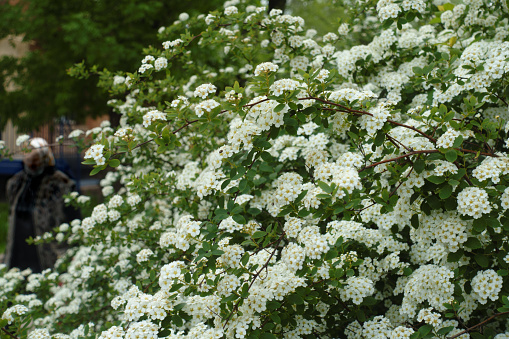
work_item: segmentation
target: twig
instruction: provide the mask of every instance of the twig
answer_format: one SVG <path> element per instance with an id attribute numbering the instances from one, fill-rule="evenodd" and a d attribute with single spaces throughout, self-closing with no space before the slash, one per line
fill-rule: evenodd
<path id="1" fill-rule="evenodd" d="M 509 311 L 505 311 L 507 312 L 503 312 L 495 314 L 483 321 L 467 329 L 452 336 L 447 338 L 448 339 L 453 339 L 458 337 L 464 334 L 469 332 L 474 329 L 484 324 L 497 317 L 502 315 L 509 314 Z"/>
<path id="2" fill-rule="evenodd" d="M 2 331 L 12 338 L 18 339 L 20 338 L 13 335 L 13 334 L 8 331 L 6 330 L 8 329 L 2 328 Z"/>

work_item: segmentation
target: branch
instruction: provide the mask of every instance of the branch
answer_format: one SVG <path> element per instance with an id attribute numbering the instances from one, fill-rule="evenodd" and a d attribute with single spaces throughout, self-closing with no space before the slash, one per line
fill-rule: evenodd
<path id="1" fill-rule="evenodd" d="M 414 151 L 401 155 L 397 157 L 380 161 L 372 164 L 363 168 L 358 172 L 361 172 L 369 168 L 377 166 L 381 164 L 398 160 L 402 158 L 403 158 L 417 154 L 428 153 L 438 153 L 441 151 L 437 150 L 422 150 L 418 151 Z M 456 150 L 466 153 L 472 153 L 477 154 L 494 157 L 498 157 L 498 155 L 492 153 L 478 152 L 477 151 L 460 148 L 453 148 Z"/>
<path id="2" fill-rule="evenodd" d="M 269 264 L 272 258 L 275 254 L 277 250 L 277 244 L 269 257 L 264 265 L 254 274 L 253 278 L 248 287 L 248 292 L 252 286 L 263 270 L 268 267 Z M 243 298 L 239 298 L 239 299 L 235 304 L 231 312 L 227 318 L 224 325 L 223 324 L 223 329 L 226 327 L 229 321 L 232 317 L 235 311 L 236 312 L 237 311 L 241 300 L 243 300 Z M 279 242 L 283 239 L 284 235 L 284 232 L 277 241 Z"/>
<path id="3" fill-rule="evenodd" d="M 463 331 L 452 336 L 447 338 L 448 339 L 453 339 L 458 337 L 464 334 L 469 332 L 474 329 L 484 324 L 497 317 L 502 315 L 509 314 L 509 310 L 505 312 L 497 313 L 483 321 Z"/>
<path id="4" fill-rule="evenodd" d="M 6 328 L 2 328 L 2 331 L 8 335 L 10 337 L 15 339 L 19 339 L 20 338 L 13 335 L 13 334 L 9 332 Z"/>
<path id="5" fill-rule="evenodd" d="M 351 113 L 356 113 L 366 115 L 373 116 L 373 114 L 365 111 L 363 111 L 351 109 L 343 105 L 339 104 L 323 99 L 315 97 L 310 96 L 310 97 L 303 98 L 299 98 L 299 100 L 308 100 L 312 99 L 331 105 L 343 108 L 344 109 Z M 411 126 L 400 123 L 394 121 L 390 119 L 386 121 L 394 125 L 403 127 L 409 129 L 410 129 L 422 135 L 434 143 L 436 143 L 436 139 L 430 136 L 416 128 Z"/>

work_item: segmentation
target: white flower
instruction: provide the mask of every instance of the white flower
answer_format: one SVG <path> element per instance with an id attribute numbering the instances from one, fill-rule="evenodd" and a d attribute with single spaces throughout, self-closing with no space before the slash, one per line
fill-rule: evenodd
<path id="1" fill-rule="evenodd" d="M 16 145 L 19 146 L 20 146 L 31 138 L 30 137 L 29 135 L 21 135 L 19 136 L 18 136 L 16 140 Z"/>
<path id="2" fill-rule="evenodd" d="M 200 117 L 205 113 L 203 112 L 210 112 L 215 108 L 220 106 L 220 104 L 216 101 L 212 99 L 211 99 L 203 101 L 195 106 L 195 111 L 197 116 Z"/>
<path id="3" fill-rule="evenodd" d="M 72 131 L 68 136 L 68 138 L 76 138 L 80 136 L 81 134 L 85 134 L 83 133 L 85 132 L 79 129 L 76 129 Z"/>
<path id="4" fill-rule="evenodd" d="M 197 97 L 204 99 L 210 94 L 214 94 L 215 93 L 217 89 L 216 86 L 213 85 L 209 83 L 207 84 L 203 84 L 197 87 L 194 92 L 194 96 Z"/>

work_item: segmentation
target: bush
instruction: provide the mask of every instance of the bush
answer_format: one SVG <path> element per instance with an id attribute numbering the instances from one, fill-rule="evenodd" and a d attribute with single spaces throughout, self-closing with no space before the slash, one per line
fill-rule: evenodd
<path id="1" fill-rule="evenodd" d="M 159 31 L 163 48 L 148 47 L 140 68 L 134 73 L 113 74 L 101 71 L 101 82 L 115 97 L 109 103 L 123 116 L 117 131 L 105 124 L 92 132 L 96 140 L 86 153 L 86 163 L 95 165 L 93 173 L 112 167 L 118 168 L 101 182 L 107 201 L 94 207 L 91 216 L 60 227 L 55 237 L 77 245 L 58 261 L 55 269 L 38 274 L 2 269 L 2 304 L 15 303 L 2 316 L 12 335 L 65 338 L 69 337 L 106 338 L 315 338 L 504 338 L 509 336 L 504 315 L 509 312 L 508 254 L 509 206 L 507 135 L 508 10 L 505 1 L 467 1 L 458 4 L 401 1 L 343 5 L 359 10 L 357 18 L 321 38 L 305 28 L 302 19 L 242 3 L 202 16 L 187 19 Z M 223 56 L 215 65 L 199 61 L 209 53 Z M 368 45 L 355 45 L 358 36 L 372 40 Z M 116 193 L 111 185 L 118 180 L 124 187 Z M 81 76 L 88 72 L 79 66 L 71 72 Z M 84 203 L 85 197 L 71 197 L 74 204 Z"/>

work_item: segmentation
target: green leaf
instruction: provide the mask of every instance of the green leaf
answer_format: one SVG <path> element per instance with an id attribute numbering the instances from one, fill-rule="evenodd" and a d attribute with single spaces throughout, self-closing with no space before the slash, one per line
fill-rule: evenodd
<path id="1" fill-rule="evenodd" d="M 487 227 L 487 223 L 485 219 L 483 218 L 478 218 L 473 221 L 473 228 L 479 233 L 483 232 L 486 228 Z"/>
<path id="2" fill-rule="evenodd" d="M 325 192 L 329 194 L 330 194 L 334 191 L 333 190 L 330 186 L 325 183 L 321 181 L 317 181 L 318 186 Z"/>
<path id="3" fill-rule="evenodd" d="M 433 330 L 433 326 L 431 325 L 423 325 L 425 326 L 421 326 L 418 331 L 422 336 L 423 337 L 424 337 L 428 334 Z"/>
<path id="4" fill-rule="evenodd" d="M 262 231 L 259 231 L 255 232 L 252 236 L 252 238 L 256 239 L 259 238 L 263 237 L 268 233 L 263 231 Z"/>
<path id="5" fill-rule="evenodd" d="M 292 294 L 287 297 L 289 303 L 297 305 L 303 304 L 304 302 L 304 301 L 300 295 L 296 294 Z"/>
<path id="6" fill-rule="evenodd" d="M 444 177 L 436 176 L 430 176 L 425 179 L 435 184 L 440 184 L 446 181 Z"/>
<path id="7" fill-rule="evenodd" d="M 439 335 L 445 335 L 452 331 L 454 328 L 454 326 L 450 326 L 442 328 L 436 333 Z"/>
<path id="8" fill-rule="evenodd" d="M 447 199 L 450 195 L 451 197 L 452 191 L 452 186 L 447 184 L 447 185 L 444 186 L 440 188 L 439 197 L 442 199 Z"/>
<path id="9" fill-rule="evenodd" d="M 425 168 L 425 161 L 422 159 L 417 159 L 414 163 L 414 170 L 419 174 L 423 172 Z"/>
<path id="10" fill-rule="evenodd" d="M 232 219 L 236 222 L 240 224 L 244 224 L 246 223 L 246 219 L 241 215 L 240 214 L 236 214 L 232 216 Z"/>
<path id="11" fill-rule="evenodd" d="M 457 158 L 457 152 L 455 150 L 451 149 L 452 150 L 448 150 L 445 154 L 446 159 L 450 162 L 455 162 Z"/>
<path id="12" fill-rule="evenodd" d="M 475 260 L 481 267 L 486 268 L 488 267 L 490 263 L 489 259 L 485 255 L 477 254 L 476 254 L 474 258 Z"/>
<path id="13" fill-rule="evenodd" d="M 262 339 L 277 339 L 277 338 L 274 334 L 266 332 L 262 333 L 261 333 L 259 338 Z"/>
<path id="14" fill-rule="evenodd" d="M 383 143 L 385 139 L 385 134 L 382 130 L 378 131 L 375 138 L 374 143 L 375 146 L 381 146 Z"/>
<path id="15" fill-rule="evenodd" d="M 109 161 L 109 165 L 112 167 L 118 167 L 120 164 L 120 160 L 118 159 L 113 159 Z"/>
<path id="16" fill-rule="evenodd" d="M 480 241 L 477 238 L 471 237 L 470 236 L 464 244 L 467 248 L 474 249 L 478 249 L 482 247 L 482 245 Z"/>
<path id="17" fill-rule="evenodd" d="M 281 308 L 281 303 L 276 301 L 268 301 L 266 305 L 268 310 L 275 310 L 279 308 L 280 306 Z"/>
<path id="18" fill-rule="evenodd" d="M 277 313 L 271 313 L 270 317 L 275 323 L 279 324 L 281 323 L 281 319 Z"/>

